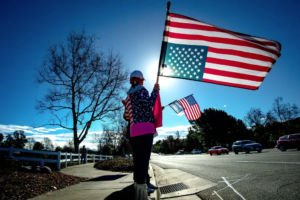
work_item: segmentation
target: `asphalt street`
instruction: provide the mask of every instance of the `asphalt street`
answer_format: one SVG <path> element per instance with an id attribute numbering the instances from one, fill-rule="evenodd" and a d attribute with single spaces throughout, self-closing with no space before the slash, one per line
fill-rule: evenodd
<path id="1" fill-rule="evenodd" d="M 289 150 L 282 152 L 277 149 L 263 149 L 262 153 L 252 152 L 250 154 L 240 153 L 237 155 L 232 152 L 228 154 L 216 155 L 210 156 L 209 154 L 187 155 L 164 155 L 152 154 L 150 162 L 155 164 L 165 169 L 178 169 L 213 182 L 218 185 L 200 192 L 197 194 L 201 199 L 208 200 L 233 200 L 237 199 L 260 200 L 283 200 L 293 200 L 300 199 L 300 151 L 294 150 Z"/>

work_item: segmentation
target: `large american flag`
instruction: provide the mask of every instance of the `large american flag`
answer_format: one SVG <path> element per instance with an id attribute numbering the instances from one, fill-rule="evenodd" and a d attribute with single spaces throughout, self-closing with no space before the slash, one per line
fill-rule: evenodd
<path id="1" fill-rule="evenodd" d="M 276 61 L 280 56 L 281 44 L 275 41 L 230 31 L 181 15 L 169 13 L 167 19 L 164 33 L 160 64 L 159 76 L 163 76 L 186 79 L 243 88 L 254 90 L 258 89 L 260 85 Z"/>
<path id="2" fill-rule="evenodd" d="M 182 106 L 185 114 L 188 120 L 197 120 L 200 116 L 201 118 L 201 112 L 200 108 L 198 104 L 192 95 L 190 95 L 178 101 Z"/>

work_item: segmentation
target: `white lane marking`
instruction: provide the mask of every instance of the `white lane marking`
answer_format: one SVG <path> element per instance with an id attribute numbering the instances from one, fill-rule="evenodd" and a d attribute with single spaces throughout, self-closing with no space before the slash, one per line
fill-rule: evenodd
<path id="1" fill-rule="evenodd" d="M 246 200 L 233 186 L 227 181 L 225 177 L 222 177 L 226 184 L 237 194 L 244 200 Z"/>
<path id="2" fill-rule="evenodd" d="M 251 174 L 247 174 L 241 178 L 236 180 L 236 181 L 231 184 L 232 185 L 233 185 L 238 182 L 242 180 L 250 179 L 251 178 L 246 178 Z M 217 191 L 218 192 L 219 192 L 227 188 L 228 187 L 230 186 L 227 186 Z M 225 181 L 218 181 L 221 182 L 225 182 L 225 184 L 227 180 Z M 232 177 L 228 177 L 226 178 L 230 178 Z M 235 177 L 237 176 L 232 176 Z"/>
<path id="3" fill-rule="evenodd" d="M 219 194 L 215 191 L 214 192 L 212 195 L 216 194 L 221 200 L 223 200 Z"/>
<path id="4" fill-rule="evenodd" d="M 234 176 L 224 177 L 227 178 L 240 177 L 243 175 L 236 175 Z M 251 173 L 247 174 L 246 174 L 241 178 L 236 180 L 240 180 L 245 178 L 245 177 L 250 175 Z M 270 171 L 272 171 L 271 169 Z M 223 181 L 222 180 L 222 182 L 223 182 Z"/>
<path id="5" fill-rule="evenodd" d="M 300 162 L 283 162 L 269 161 L 236 161 L 236 162 L 251 163 L 261 163 L 276 164 L 300 164 Z"/>

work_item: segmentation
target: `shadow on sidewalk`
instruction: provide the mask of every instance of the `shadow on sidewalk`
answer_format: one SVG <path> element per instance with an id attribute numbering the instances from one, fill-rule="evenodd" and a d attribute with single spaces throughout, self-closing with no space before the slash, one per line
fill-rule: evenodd
<path id="1" fill-rule="evenodd" d="M 136 198 L 134 196 L 134 185 L 132 185 L 134 184 L 130 185 L 120 191 L 114 192 L 105 198 L 105 200 L 109 200 L 124 199 L 132 199 Z"/>
<path id="2" fill-rule="evenodd" d="M 101 176 L 87 180 L 88 181 L 106 181 L 115 180 L 125 176 L 127 175 L 103 175 L 105 176 Z"/>

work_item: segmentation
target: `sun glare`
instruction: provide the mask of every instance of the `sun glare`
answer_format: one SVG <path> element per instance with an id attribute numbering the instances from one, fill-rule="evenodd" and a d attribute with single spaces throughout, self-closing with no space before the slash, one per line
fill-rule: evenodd
<path id="1" fill-rule="evenodd" d="M 158 70 L 158 62 L 152 62 L 147 68 L 147 74 L 145 76 L 147 82 L 152 85 L 152 84 L 156 83 Z M 165 88 L 171 85 L 172 85 L 173 79 L 171 78 L 161 77 L 160 75 L 159 80 L 159 82 L 160 86 Z"/>

